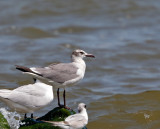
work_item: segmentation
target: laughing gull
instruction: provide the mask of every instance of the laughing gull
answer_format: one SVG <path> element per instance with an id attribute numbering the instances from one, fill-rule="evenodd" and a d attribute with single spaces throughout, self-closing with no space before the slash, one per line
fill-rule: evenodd
<path id="1" fill-rule="evenodd" d="M 37 80 L 34 84 L 25 85 L 17 88 L 13 90 L 3 89 L 0 90 L 0 100 L 6 104 L 12 111 L 15 111 L 21 113 L 25 113 L 25 118 L 27 118 L 26 113 L 31 113 L 31 118 L 33 118 L 33 112 L 34 112 L 46 106 L 52 102 L 54 98 L 53 91 L 53 87 L 44 83 L 41 82 Z"/>
<path id="2" fill-rule="evenodd" d="M 54 126 L 57 126 L 63 129 L 81 129 L 88 124 L 88 115 L 86 109 L 86 105 L 84 103 L 80 103 L 78 106 L 78 111 L 79 113 L 72 115 L 68 116 L 65 120 L 65 121 L 58 122 L 50 121 L 43 121 L 49 123 L 50 123 Z"/>
<path id="3" fill-rule="evenodd" d="M 58 88 L 57 92 L 58 104 L 61 107 L 59 96 L 59 88 L 64 88 L 63 96 L 64 102 L 64 107 L 67 108 L 66 106 L 65 93 L 65 87 L 71 86 L 75 84 L 82 79 L 83 79 L 85 73 L 86 65 L 83 59 L 85 57 L 90 57 L 94 58 L 94 55 L 86 53 L 85 51 L 78 49 L 72 52 L 71 58 L 72 62 L 70 63 L 61 63 L 55 64 L 55 63 L 43 68 L 34 68 L 36 67 L 29 68 L 22 66 L 20 66 L 16 65 L 16 69 L 20 70 L 25 73 L 32 75 L 33 77 L 42 81 L 43 82 Z"/>

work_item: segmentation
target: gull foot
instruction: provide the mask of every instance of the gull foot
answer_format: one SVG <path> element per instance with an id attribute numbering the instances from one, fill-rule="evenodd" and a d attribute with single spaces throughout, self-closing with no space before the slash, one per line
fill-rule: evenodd
<path id="1" fill-rule="evenodd" d="M 72 110 L 70 107 L 63 105 L 60 104 L 59 106 L 60 108 L 64 108 L 70 110 Z"/>

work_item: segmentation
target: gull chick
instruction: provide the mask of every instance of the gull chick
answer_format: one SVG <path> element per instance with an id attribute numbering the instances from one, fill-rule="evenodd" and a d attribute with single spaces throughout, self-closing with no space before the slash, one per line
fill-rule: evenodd
<path id="1" fill-rule="evenodd" d="M 79 113 L 72 115 L 68 116 L 65 120 L 65 121 L 58 122 L 48 121 L 43 121 L 49 123 L 50 123 L 54 126 L 57 126 L 63 129 L 81 129 L 88 124 L 88 115 L 86 109 L 86 105 L 84 103 L 80 103 L 78 106 L 78 111 Z"/>
<path id="2" fill-rule="evenodd" d="M 26 114 L 27 113 L 31 113 L 31 118 L 33 118 L 33 112 L 34 112 L 46 106 L 52 102 L 54 98 L 53 91 L 53 87 L 44 83 L 41 82 L 37 80 L 34 84 L 25 85 L 17 88 L 13 90 L 4 89 L 0 89 L 0 100 L 6 104 L 12 111 L 15 111 L 19 113 L 25 113 L 25 118 L 27 117 Z"/>
<path id="3" fill-rule="evenodd" d="M 32 75 L 33 77 L 38 79 L 42 81 L 43 82 L 58 88 L 57 91 L 58 105 L 61 107 L 59 96 L 59 88 L 64 88 L 63 96 L 64 102 L 64 107 L 67 108 L 66 106 L 65 91 L 65 87 L 71 86 L 75 84 L 82 79 L 83 79 L 85 73 L 86 65 L 84 60 L 82 59 L 85 57 L 90 57 L 94 58 L 94 55 L 86 53 L 85 51 L 78 49 L 72 52 L 71 58 L 71 62 L 69 63 L 61 63 L 55 64 L 55 63 L 43 68 L 42 67 L 40 68 L 35 67 L 29 68 L 22 66 L 16 66 L 16 69 L 20 70 L 25 73 Z"/>

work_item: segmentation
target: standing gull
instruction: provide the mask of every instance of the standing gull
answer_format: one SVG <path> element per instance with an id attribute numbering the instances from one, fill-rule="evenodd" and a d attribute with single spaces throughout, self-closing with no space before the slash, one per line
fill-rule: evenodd
<path id="1" fill-rule="evenodd" d="M 16 66 L 16 69 L 20 70 L 25 73 L 30 74 L 35 78 L 36 78 L 42 81 L 43 82 L 51 85 L 58 88 L 57 92 L 58 104 L 61 107 L 59 96 L 59 88 L 64 88 L 63 96 L 64 102 L 64 107 L 67 108 L 66 106 L 65 93 L 65 87 L 71 86 L 75 84 L 82 79 L 83 79 L 85 73 L 86 65 L 83 59 L 85 57 L 90 57 L 94 58 L 95 57 L 91 54 L 89 54 L 82 50 L 78 49 L 72 52 L 71 58 L 72 62 L 70 63 L 64 63 L 52 64 L 46 67 L 42 68 L 34 68 L 36 67 L 29 68 L 22 66 Z"/>
<path id="2" fill-rule="evenodd" d="M 27 113 L 31 113 L 31 118 L 33 118 L 33 112 L 34 112 L 46 106 L 52 102 L 54 98 L 53 91 L 53 87 L 44 83 L 40 82 L 41 81 L 37 81 L 33 84 L 25 85 L 17 88 L 13 90 L 3 89 L 0 90 L 0 100 L 6 104 L 11 110 L 21 113 L 25 113 L 25 118 L 27 117 L 26 114 Z"/>
<path id="3" fill-rule="evenodd" d="M 88 115 L 86 109 L 86 105 L 84 103 L 80 103 L 78 106 L 78 111 L 79 113 L 72 115 L 68 116 L 65 120 L 65 121 L 58 122 L 50 121 L 43 121 L 45 122 L 53 124 L 53 126 L 57 126 L 63 129 L 81 129 L 88 124 Z"/>

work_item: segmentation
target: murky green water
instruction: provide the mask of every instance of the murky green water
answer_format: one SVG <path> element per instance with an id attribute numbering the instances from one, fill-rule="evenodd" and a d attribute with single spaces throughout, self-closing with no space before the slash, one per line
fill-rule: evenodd
<path id="1" fill-rule="evenodd" d="M 59 1 L 53 0 L 29 0 L 25 1 L 19 0 L 1 0 L 0 3 L 0 88 L 15 88 L 21 85 L 27 84 L 32 82 L 30 77 L 16 70 L 14 65 L 18 64 L 28 66 L 45 66 L 53 62 L 70 62 L 70 54 L 75 48 L 80 48 L 95 55 L 96 59 L 90 60 L 86 60 L 87 66 L 85 77 L 79 84 L 74 87 L 67 89 L 67 100 L 68 105 L 76 109 L 78 103 L 83 102 L 88 105 L 89 123 L 87 126 L 90 129 L 160 129 L 160 71 L 160 38 L 159 34 L 160 30 L 160 11 L 159 0 L 149 1 L 151 0 L 113 0 L 80 0 L 82 1 L 70 0 L 67 1 L 63 0 Z M 41 116 L 57 105 L 57 100 L 55 94 L 55 101 L 47 107 L 35 113 L 35 116 Z M 5 106 L 4 104 L 0 103 L 0 106 Z"/>

